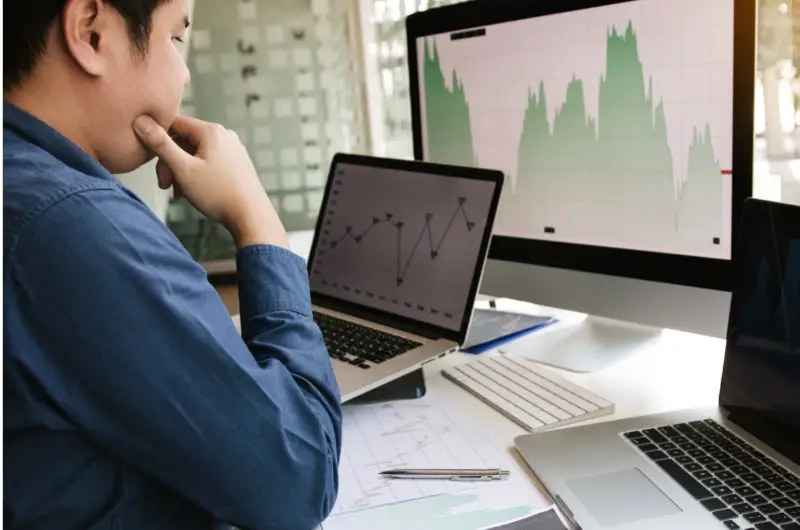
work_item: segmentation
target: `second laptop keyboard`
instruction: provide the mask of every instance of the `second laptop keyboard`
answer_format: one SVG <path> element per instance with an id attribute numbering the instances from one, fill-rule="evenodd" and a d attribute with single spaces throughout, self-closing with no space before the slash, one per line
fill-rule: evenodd
<path id="1" fill-rule="evenodd" d="M 365 326 L 318 312 L 314 312 L 314 320 L 321 329 L 326 346 L 331 357 L 363 369 L 368 369 L 373 365 L 379 364 L 422 345 L 423 344 Z"/>
<path id="2" fill-rule="evenodd" d="M 714 420 L 709 419 L 623 433 L 626 438 L 674 479 L 693 497 L 722 522 L 721 527 L 733 530 L 743 529 L 768 530 L 800 530 L 800 478 Z"/>
<path id="3" fill-rule="evenodd" d="M 443 370 L 443 375 L 524 428 L 532 432 L 545 430 L 613 413 L 614 409 L 613 403 L 557 375 L 551 370 L 525 358 L 495 355 Z"/>

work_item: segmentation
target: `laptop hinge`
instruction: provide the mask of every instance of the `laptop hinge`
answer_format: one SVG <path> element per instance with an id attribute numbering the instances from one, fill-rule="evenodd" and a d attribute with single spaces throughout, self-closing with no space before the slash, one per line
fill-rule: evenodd
<path id="1" fill-rule="evenodd" d="M 797 443 L 797 433 L 791 431 L 777 422 L 766 420 L 754 414 L 728 408 L 729 413 L 728 420 L 735 424 L 773 449 L 794 462 L 800 465 L 800 447 Z"/>
<path id="2" fill-rule="evenodd" d="M 312 303 L 323 308 L 392 328 L 430 340 L 447 339 L 456 340 L 451 336 L 447 336 L 454 334 L 444 332 L 439 328 L 425 324 L 417 323 L 412 320 L 356 305 L 322 296 L 312 294 Z"/>

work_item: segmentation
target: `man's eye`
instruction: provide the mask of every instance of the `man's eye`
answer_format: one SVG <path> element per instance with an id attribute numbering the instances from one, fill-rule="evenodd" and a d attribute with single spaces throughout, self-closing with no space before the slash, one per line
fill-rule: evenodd
<path id="1" fill-rule="evenodd" d="M 172 40 L 180 43 L 184 43 L 184 39 L 180 37 L 173 37 Z"/>

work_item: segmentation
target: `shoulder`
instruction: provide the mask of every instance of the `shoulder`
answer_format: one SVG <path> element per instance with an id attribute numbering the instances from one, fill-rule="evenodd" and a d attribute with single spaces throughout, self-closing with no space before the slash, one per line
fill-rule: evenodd
<path id="1" fill-rule="evenodd" d="M 46 151 L 20 140 L 5 131 L 4 136 L 3 171 L 4 249 L 6 258 L 13 254 L 21 235 L 34 220 L 53 206 L 73 195 L 84 193 L 90 191 L 118 191 L 118 186 L 111 180 L 104 180 L 86 175 L 69 167 Z"/>
<path id="2" fill-rule="evenodd" d="M 67 166 L 45 151 L 36 149 L 4 150 L 4 261 L 13 267 L 15 260 L 23 259 L 22 252 L 46 259 L 64 252 L 66 257 L 78 252 L 86 258 L 90 256 L 134 254 L 144 257 L 150 253 L 178 253 L 183 258 L 191 258 L 174 235 L 144 203 L 115 180 L 106 180 L 84 174 Z"/>

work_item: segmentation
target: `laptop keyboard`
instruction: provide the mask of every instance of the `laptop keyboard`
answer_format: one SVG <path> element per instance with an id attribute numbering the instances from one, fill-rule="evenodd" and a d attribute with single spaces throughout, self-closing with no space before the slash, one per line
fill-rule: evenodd
<path id="1" fill-rule="evenodd" d="M 363 369 L 368 369 L 374 365 L 380 364 L 401 354 L 421 346 L 423 344 L 348 321 L 320 313 L 313 312 L 314 319 L 321 330 L 326 346 L 331 357 Z"/>
<path id="2" fill-rule="evenodd" d="M 765 530 L 800 530 L 800 478 L 789 471 L 715 421 L 710 419 L 623 433 L 627 439 L 675 480 L 700 503 L 720 520 L 722 528 Z"/>

